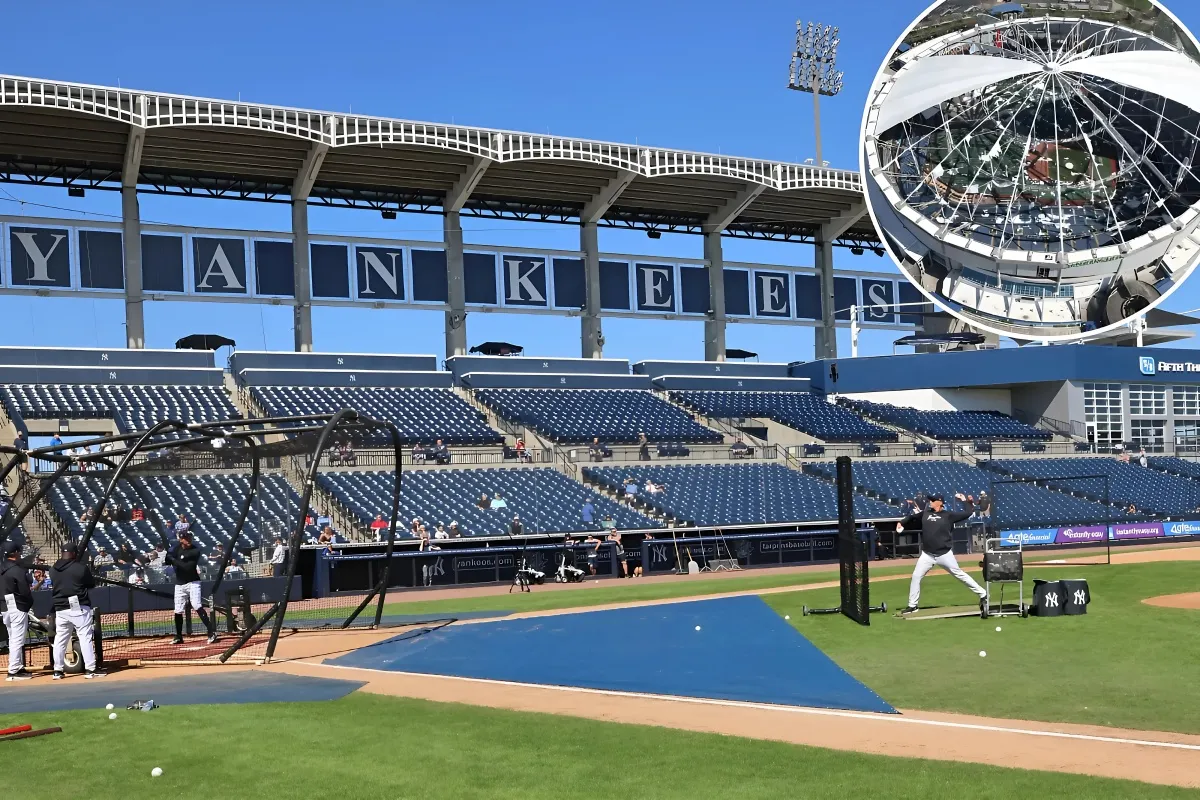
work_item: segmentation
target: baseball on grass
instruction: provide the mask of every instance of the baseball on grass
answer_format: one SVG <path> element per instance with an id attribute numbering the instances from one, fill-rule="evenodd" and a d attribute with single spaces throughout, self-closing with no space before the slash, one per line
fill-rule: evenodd
<path id="1" fill-rule="evenodd" d="M 114 712 L 109 714 L 108 719 L 113 720 L 117 719 L 117 714 Z"/>
<path id="2" fill-rule="evenodd" d="M 110 711 L 113 710 L 114 706 L 112 703 L 108 703 L 105 707 L 105 709 Z"/>
<path id="3" fill-rule="evenodd" d="M 999 632 L 1003 629 L 999 626 L 998 626 L 994 629 L 998 632 Z"/>
<path id="4" fill-rule="evenodd" d="M 986 651 L 981 650 L 980 652 L 979 650 L 979 656 L 982 657 L 986 657 Z"/>
<path id="5" fill-rule="evenodd" d="M 793 615 L 789 614 L 784 614 L 783 617 L 785 619 L 791 619 Z"/>
<path id="6" fill-rule="evenodd" d="M 159 767 L 154 767 L 151 772 L 152 777 L 158 777 L 162 775 L 162 769 Z"/>

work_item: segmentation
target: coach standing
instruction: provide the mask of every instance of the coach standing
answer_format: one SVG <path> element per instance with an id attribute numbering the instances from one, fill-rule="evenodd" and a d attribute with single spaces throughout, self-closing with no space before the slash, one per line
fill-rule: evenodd
<path id="1" fill-rule="evenodd" d="M 21 561 L 21 544 L 11 538 L 3 544 L 4 560 L 0 567 L 0 595 L 3 601 L 3 621 L 8 633 L 8 646 L 9 652 L 7 681 L 22 681 L 31 679 L 32 675 L 24 667 L 24 649 L 33 599 L 28 570 L 32 565 L 32 560 Z"/>
<path id="2" fill-rule="evenodd" d="M 208 632 L 208 640 L 210 644 L 217 642 L 217 636 L 209 617 L 201 601 L 201 588 L 199 572 L 200 550 L 194 547 L 190 530 L 179 531 L 177 545 L 167 554 L 166 563 L 174 568 L 175 583 L 174 594 L 174 617 L 175 635 L 172 644 L 183 644 L 183 624 L 185 608 L 189 605 L 195 610 Z"/>
<path id="3" fill-rule="evenodd" d="M 79 556 L 77 545 L 69 541 L 62 548 L 62 557 L 52 566 L 50 573 L 56 629 L 53 644 L 53 680 L 60 680 L 64 677 L 65 655 L 73 632 L 77 635 L 84 662 L 86 679 L 105 677 L 105 673 L 96 668 L 93 616 L 88 592 L 95 584 L 90 568 Z"/>
<path id="4" fill-rule="evenodd" d="M 960 501 L 968 504 L 968 510 L 961 512 L 951 512 L 944 509 L 944 498 L 939 494 L 930 495 L 923 511 L 912 514 L 897 524 L 897 532 L 919 523 L 921 528 L 921 552 L 912 576 L 907 607 L 901 611 L 902 614 L 915 612 L 918 608 L 922 579 L 935 564 L 942 567 L 973 591 L 978 596 L 981 613 L 986 613 L 986 591 L 959 566 L 952 550 L 953 538 L 953 526 L 958 522 L 966 519 L 974 513 L 974 499 L 960 493 L 954 496 Z"/>

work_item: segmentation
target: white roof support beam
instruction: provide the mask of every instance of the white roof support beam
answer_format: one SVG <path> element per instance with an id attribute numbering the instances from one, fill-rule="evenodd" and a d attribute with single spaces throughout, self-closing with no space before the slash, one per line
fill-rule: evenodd
<path id="1" fill-rule="evenodd" d="M 447 193 L 443 205 L 443 213 L 460 212 L 478 185 L 489 166 L 496 162 L 492 159 L 480 156 L 474 156 L 470 164 Z M 499 133 L 492 136 L 493 151 L 499 153 L 501 142 Z"/>
<path id="2" fill-rule="evenodd" d="M 724 231 L 766 188 L 763 184 L 748 184 L 722 207 L 711 214 L 703 225 L 702 230 L 706 233 L 719 232 Z"/>
<path id="3" fill-rule="evenodd" d="M 832 242 L 860 221 L 867 212 L 866 202 L 859 201 L 841 214 L 822 224 L 820 238 L 824 241 Z"/>
<path id="4" fill-rule="evenodd" d="M 310 147 L 300 167 L 294 180 L 291 195 L 293 201 L 307 201 L 317 178 L 323 162 L 331 147 L 323 143 L 314 142 Z"/>
<path id="5" fill-rule="evenodd" d="M 616 175 L 603 187 L 598 191 L 584 207 L 580 214 L 580 223 L 585 224 L 598 223 L 637 176 L 635 172 L 624 170 L 618 170 Z"/>
<path id="6" fill-rule="evenodd" d="M 130 124 L 129 131 L 123 162 L 122 175 L 122 188 L 137 188 L 141 159 L 145 140 L 146 126 L 137 124 Z M 138 119 L 144 121 L 145 96 L 139 96 L 136 101 L 139 108 Z"/>

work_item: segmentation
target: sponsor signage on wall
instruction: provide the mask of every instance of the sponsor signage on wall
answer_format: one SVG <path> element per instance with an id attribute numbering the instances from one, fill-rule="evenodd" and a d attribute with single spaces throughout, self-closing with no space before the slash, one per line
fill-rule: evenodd
<path id="1" fill-rule="evenodd" d="M 1075 544 L 1104 542 L 1107 537 L 1113 540 L 1150 539 L 1168 536 L 1200 536 L 1200 521 L 1182 521 L 1165 523 L 1153 522 L 1125 523 L 1109 526 L 1080 526 L 1052 529 L 1040 529 L 1002 532 L 1000 537 L 1004 546 L 1026 545 Z"/>
<path id="2" fill-rule="evenodd" d="M 141 236 L 143 291 L 150 299 L 172 295 L 211 300 L 252 302 L 260 298 L 281 299 L 295 297 L 294 259 L 289 235 L 143 224 Z M 0 217 L 0 291 L 69 295 L 74 292 L 124 294 L 124 235 L 119 224 Z M 448 301 L 446 254 L 439 243 L 368 240 L 310 235 L 310 285 L 314 305 L 444 306 Z M 577 313 L 587 301 L 583 261 L 578 254 L 478 246 L 464 252 L 465 299 L 467 307 L 552 314 Z M 700 319 L 711 313 L 707 265 L 699 260 L 604 256 L 600 260 L 600 304 L 603 313 L 676 319 Z M 726 262 L 723 278 L 726 316 L 732 320 L 817 324 L 822 317 L 819 284 L 814 269 Z M 920 318 L 898 313 L 890 305 L 905 298 L 904 282 L 890 275 L 840 271 L 835 279 L 836 319 L 845 326 L 849 321 L 849 306 L 860 305 L 864 327 L 908 329 L 920 324 Z"/>

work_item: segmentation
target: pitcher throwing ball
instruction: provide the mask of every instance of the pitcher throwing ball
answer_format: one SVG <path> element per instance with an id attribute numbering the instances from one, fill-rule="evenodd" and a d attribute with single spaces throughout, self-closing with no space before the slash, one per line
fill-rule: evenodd
<path id="1" fill-rule="evenodd" d="M 165 562 L 174 568 L 175 583 L 174 592 L 174 618 L 175 634 L 172 644 L 183 644 L 183 625 L 185 608 L 189 605 L 195 610 L 208 632 L 208 640 L 210 644 L 217 642 L 217 636 L 209 616 L 201 601 L 201 586 L 199 572 L 200 550 L 194 547 L 190 531 L 179 531 L 177 545 L 166 556 Z"/>
<path id="2" fill-rule="evenodd" d="M 929 495 L 925 508 L 907 517 L 896 525 L 898 534 L 906 527 L 920 525 L 922 533 L 921 552 L 911 580 L 907 607 L 900 612 L 904 614 L 917 612 L 922 580 L 935 564 L 945 569 L 978 596 L 981 613 L 986 613 L 986 591 L 969 575 L 961 569 L 952 550 L 952 529 L 957 522 L 967 519 L 974 511 L 974 498 L 959 493 L 954 496 L 969 506 L 968 510 L 960 512 L 951 512 L 944 509 L 944 498 L 939 494 Z"/>

